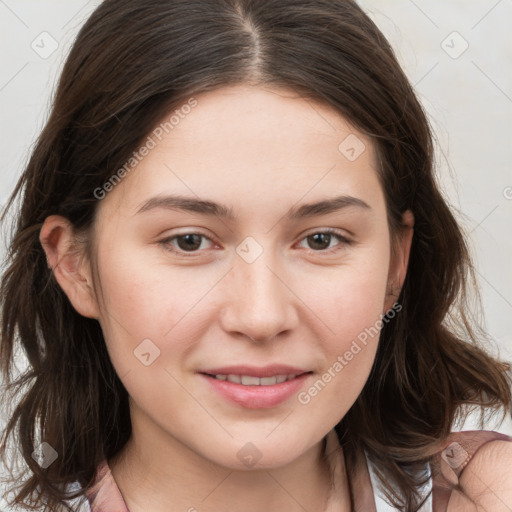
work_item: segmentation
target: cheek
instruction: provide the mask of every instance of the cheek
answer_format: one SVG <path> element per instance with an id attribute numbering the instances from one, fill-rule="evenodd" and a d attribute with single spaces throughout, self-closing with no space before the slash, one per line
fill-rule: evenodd
<path id="1" fill-rule="evenodd" d="M 316 381 L 299 398 L 299 403 L 308 404 L 312 409 L 329 407 L 333 409 L 332 414 L 341 418 L 354 402 L 364 386 L 372 367 L 378 345 L 384 307 L 389 262 L 385 250 L 387 245 L 383 244 L 382 251 L 369 252 L 366 258 L 338 270 L 330 280 L 316 280 L 317 287 L 322 282 L 322 291 L 309 296 L 309 305 L 318 315 L 325 327 L 322 331 L 322 351 L 324 355 L 324 365 Z"/>
<path id="2" fill-rule="evenodd" d="M 324 274 L 304 276 L 304 283 L 303 292 L 313 310 L 318 312 L 320 317 L 326 325 L 330 339 L 334 340 L 331 344 L 331 349 L 344 349 L 347 344 L 367 328 L 374 325 L 381 317 L 384 312 L 389 266 L 388 245 L 386 239 L 382 239 L 379 244 L 357 249 L 347 257 L 346 261 L 337 268 L 328 269 Z M 316 292 L 308 294 L 307 290 L 314 290 Z"/>
<path id="3" fill-rule="evenodd" d="M 375 324 L 383 312 L 386 286 L 386 274 L 368 270 L 364 272 L 348 271 L 341 277 L 337 285 L 333 285 L 322 301 L 321 310 L 324 311 L 331 327 L 340 343 L 339 349 L 345 348 L 346 343 L 356 338 L 365 329 Z"/>
<path id="4" fill-rule="evenodd" d="M 144 340 L 151 340 L 163 355 L 166 340 L 173 339 L 173 353 L 178 353 L 187 347 L 179 341 L 188 339 L 182 332 L 195 312 L 195 306 L 212 286 L 204 279 L 190 279 L 190 271 L 163 272 L 167 269 L 149 263 L 144 255 L 126 250 L 114 251 L 103 252 L 102 257 L 98 259 L 102 289 L 102 316 L 100 321 L 111 357 L 121 375 L 139 362 L 134 359 L 134 352 Z"/>

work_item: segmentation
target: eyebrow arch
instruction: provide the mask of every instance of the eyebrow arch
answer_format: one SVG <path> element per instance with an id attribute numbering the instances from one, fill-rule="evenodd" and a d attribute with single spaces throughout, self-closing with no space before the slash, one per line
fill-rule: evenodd
<path id="1" fill-rule="evenodd" d="M 180 210 L 210 216 L 215 216 L 232 221 L 237 220 L 231 208 L 213 201 L 178 195 L 169 195 L 167 196 L 157 196 L 149 199 L 137 211 L 135 215 L 151 210 L 160 208 L 174 210 Z M 305 204 L 298 207 L 292 207 L 284 216 L 289 220 L 296 220 L 328 214 L 350 207 L 356 207 L 371 211 L 371 207 L 363 200 L 352 196 L 342 195 L 330 199 L 326 199 L 318 202 Z"/>

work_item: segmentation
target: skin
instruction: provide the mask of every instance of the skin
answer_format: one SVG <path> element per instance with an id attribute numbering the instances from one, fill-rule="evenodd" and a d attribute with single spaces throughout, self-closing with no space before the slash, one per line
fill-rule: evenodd
<path id="1" fill-rule="evenodd" d="M 376 353 L 378 337 L 370 338 L 367 344 L 308 404 L 300 404 L 296 396 L 270 409 L 246 409 L 217 395 L 197 372 L 215 366 L 244 363 L 262 367 L 273 362 L 294 365 L 313 372 L 300 390 L 307 390 L 346 352 L 360 333 L 374 325 L 394 303 L 406 274 L 414 221 L 411 212 L 404 213 L 403 227 L 393 252 L 383 192 L 378 179 L 373 144 L 330 107 L 304 98 L 289 90 L 237 85 L 196 96 L 198 104 L 99 204 L 92 236 L 98 277 L 84 254 L 72 249 L 73 227 L 59 215 L 46 218 L 40 237 L 56 278 L 79 314 L 99 320 L 113 364 L 129 394 L 133 436 L 119 455 L 108 464 L 131 512 L 184 510 L 323 511 L 329 495 L 329 472 L 322 454 L 324 437 L 341 420 L 360 393 L 368 377 Z M 163 208 L 136 213 L 149 198 L 173 193 L 213 200 L 231 207 L 237 220 Z M 366 201 L 370 208 L 348 207 L 328 214 L 292 221 L 284 216 L 290 208 L 344 194 Z M 133 355 L 142 340 L 149 338 L 161 352 L 151 365 L 145 366 Z M 337 149 L 349 134 L 357 136 L 366 148 L 353 162 Z M 175 236 L 190 233 L 204 234 L 199 248 L 189 257 Z M 235 251 L 250 236 L 263 253 L 250 264 Z M 236 454 L 248 442 L 261 452 L 261 459 L 249 469 Z M 333 236 L 321 247 L 308 237 L 332 227 L 352 242 L 347 244 Z M 342 510 L 350 511 L 348 483 L 344 480 Z"/>
<path id="2" fill-rule="evenodd" d="M 512 475 L 510 469 L 512 465 L 512 443 L 504 441 L 493 441 L 483 446 L 465 468 L 459 482 L 466 495 L 457 491 L 453 492 L 448 507 L 448 512 L 510 512 L 512 508 Z"/>

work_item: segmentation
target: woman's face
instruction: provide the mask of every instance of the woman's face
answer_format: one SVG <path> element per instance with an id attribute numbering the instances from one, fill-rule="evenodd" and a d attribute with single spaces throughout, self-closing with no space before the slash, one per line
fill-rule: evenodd
<path id="1" fill-rule="evenodd" d="M 365 385 L 376 353 L 381 316 L 395 303 L 387 285 L 403 280 L 408 248 L 405 241 L 393 262 L 383 192 L 378 181 L 374 151 L 368 139 L 349 126 L 335 110 L 282 89 L 242 86 L 232 86 L 197 96 L 151 133 L 137 163 L 100 201 L 93 237 L 102 294 L 98 299 L 98 315 L 113 364 L 131 398 L 131 414 L 154 433 L 177 441 L 201 456 L 229 468 L 271 467 L 289 463 L 314 445 L 345 415 Z M 279 384 L 272 376 L 305 373 L 300 377 Z M 247 375 L 239 384 L 233 375 Z M 219 379 L 204 374 L 219 373 Z"/>

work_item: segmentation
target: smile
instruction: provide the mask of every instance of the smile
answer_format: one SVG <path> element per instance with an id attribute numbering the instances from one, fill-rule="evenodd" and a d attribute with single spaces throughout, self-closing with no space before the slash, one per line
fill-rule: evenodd
<path id="1" fill-rule="evenodd" d="M 247 386 L 270 386 L 282 383 L 288 380 L 291 380 L 297 377 L 297 374 L 279 375 L 259 378 L 254 376 L 245 375 L 227 374 L 218 374 L 216 375 L 210 375 L 210 376 L 222 381 L 226 381 Z"/>
<path id="2" fill-rule="evenodd" d="M 246 375 L 232 374 L 216 374 L 200 373 L 201 377 L 209 384 L 211 389 L 218 395 L 229 402 L 238 406 L 249 409 L 264 409 L 278 407 L 300 391 L 304 385 L 306 380 L 312 375 L 312 371 L 300 374 L 281 374 L 272 376 L 260 377 Z"/>

